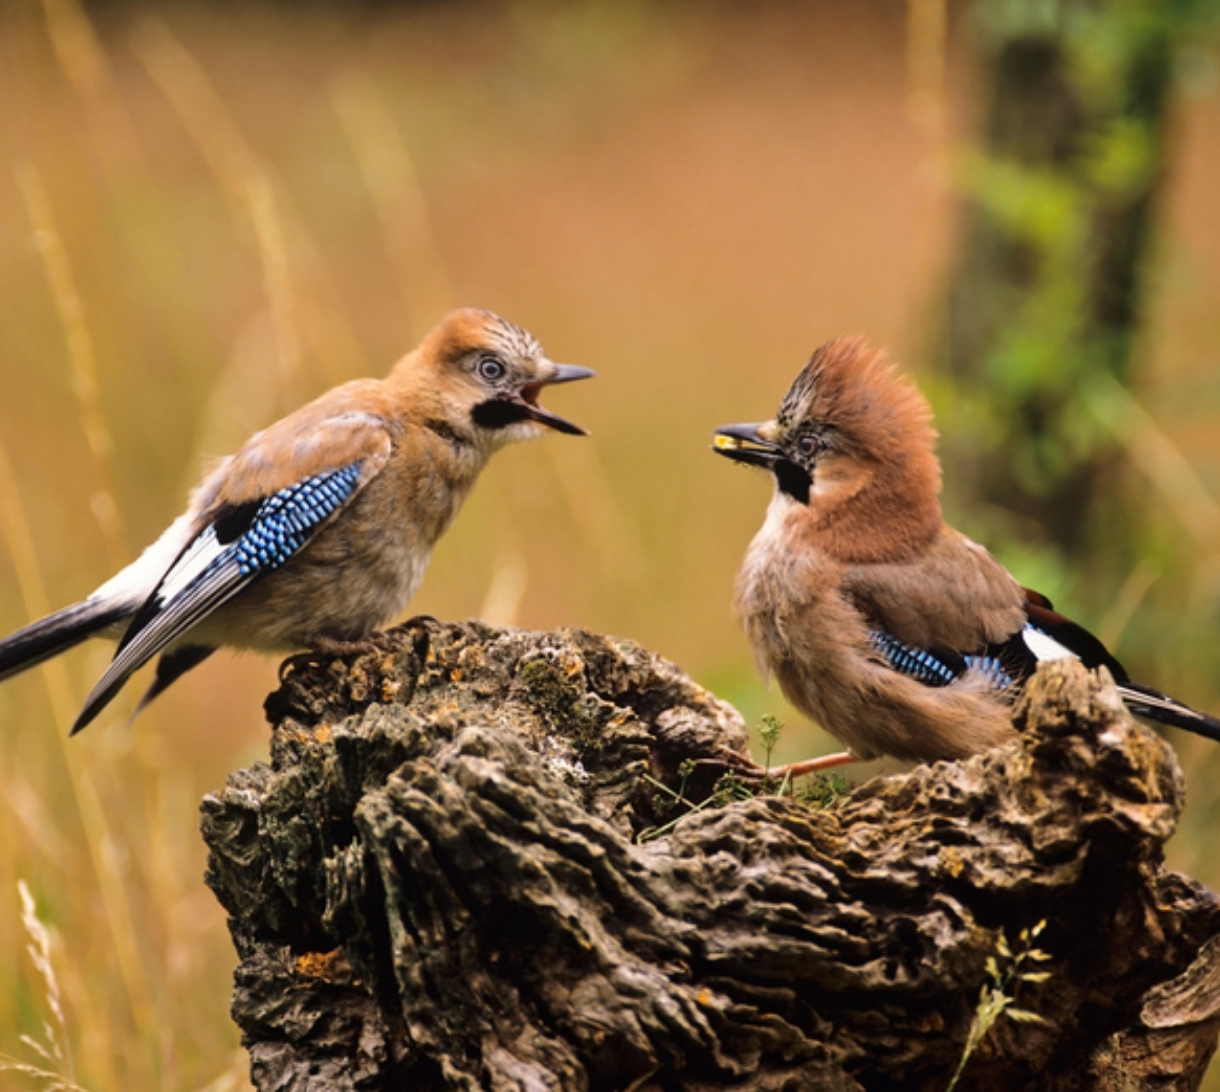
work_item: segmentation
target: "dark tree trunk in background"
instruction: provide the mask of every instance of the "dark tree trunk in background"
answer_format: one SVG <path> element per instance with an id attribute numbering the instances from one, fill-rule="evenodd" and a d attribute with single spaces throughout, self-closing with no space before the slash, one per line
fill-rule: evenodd
<path id="1" fill-rule="evenodd" d="M 1154 205 L 1164 160 L 1174 49 L 1189 27 L 1198 25 L 1195 2 L 1151 4 L 1129 0 L 1062 0 L 1050 5 L 981 0 L 970 10 L 976 19 L 988 95 L 979 143 L 967 175 L 968 202 L 962 253 L 949 298 L 948 358 L 960 391 L 976 400 L 976 412 L 964 415 L 945 444 L 957 484 L 1022 519 L 1042 524 L 1048 543 L 1074 554 L 1095 524 L 1105 479 L 1115 466 L 1115 440 L 1099 422 L 1098 382 L 1130 375 L 1153 229 Z"/>
<path id="2" fill-rule="evenodd" d="M 1021 741 L 979 757 L 870 781 L 833 807 L 749 792 L 741 718 L 664 661 L 632 644 L 577 631 L 547 634 L 428 622 L 402 629 L 361 654 L 296 657 L 269 703 L 273 763 L 238 773 L 203 805 L 211 885 L 226 909 L 239 958 L 233 1007 L 260 1092 L 402 1089 L 700 1090 L 946 1090 L 965 1055 L 958 1090 L 1195 1090 L 1220 1029 L 1220 905 L 1209 891 L 1162 867 L 1162 848 L 1182 808 L 1182 778 L 1168 745 L 1129 718 L 1111 685 L 1066 662 L 1041 672 L 1016 710 Z M 989 1003 L 1007 1008 L 967 1051 L 973 1022 Z"/>

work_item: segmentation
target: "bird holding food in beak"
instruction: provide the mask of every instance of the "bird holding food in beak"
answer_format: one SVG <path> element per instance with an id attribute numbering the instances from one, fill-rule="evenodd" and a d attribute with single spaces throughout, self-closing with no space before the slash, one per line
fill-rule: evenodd
<path id="1" fill-rule="evenodd" d="M 849 336 L 817 348 L 786 394 L 774 420 L 715 429 L 713 450 L 729 459 L 770 471 L 775 488 L 763 524 L 750 545 L 736 582 L 735 605 L 762 669 L 774 675 L 787 699 L 847 746 L 847 751 L 788 768 L 795 775 L 845 762 L 888 755 L 914 762 L 961 758 L 1012 739 L 1011 704 L 1040 661 L 1071 657 L 1109 670 L 1128 709 L 1143 717 L 1220 740 L 1220 720 L 1135 682 L 1096 637 L 1055 611 L 1046 597 L 1023 587 L 986 549 L 943 522 L 939 498 L 941 472 L 929 406 L 914 384 L 865 339 Z"/>

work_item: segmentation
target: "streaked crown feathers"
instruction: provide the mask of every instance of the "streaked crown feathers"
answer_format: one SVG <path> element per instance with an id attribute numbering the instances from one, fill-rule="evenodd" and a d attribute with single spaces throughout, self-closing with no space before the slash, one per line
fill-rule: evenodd
<path id="1" fill-rule="evenodd" d="M 932 458 L 937 437 L 928 403 L 914 383 L 881 350 L 859 335 L 834 339 L 817 348 L 784 397 L 777 416 L 780 432 L 787 433 L 802 422 L 814 421 L 834 431 L 836 448 L 846 454 L 881 461 L 906 461 L 915 454 Z"/>
<path id="2" fill-rule="evenodd" d="M 420 354 L 428 360 L 455 360 L 480 349 L 488 349 L 511 360 L 530 361 L 544 357 L 542 346 L 534 336 L 515 324 L 489 311 L 473 308 L 464 308 L 452 312 L 430 332 L 418 349 Z"/>

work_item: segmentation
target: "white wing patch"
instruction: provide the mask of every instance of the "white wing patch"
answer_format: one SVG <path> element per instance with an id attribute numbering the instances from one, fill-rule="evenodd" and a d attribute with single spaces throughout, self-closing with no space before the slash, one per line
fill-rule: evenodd
<path id="1" fill-rule="evenodd" d="M 130 603 L 137 607 L 145 601 L 161 581 L 165 573 L 191 541 L 194 534 L 194 513 L 189 511 L 176 519 L 172 525 L 133 562 L 99 587 L 91 594 L 90 599 Z"/>
<path id="2" fill-rule="evenodd" d="M 159 603 L 171 602 L 184 592 L 211 564 L 226 548 L 217 538 L 214 526 L 209 525 L 193 541 L 166 573 L 156 594 Z"/>
<path id="3" fill-rule="evenodd" d="M 1022 631 L 1022 639 L 1030 651 L 1039 662 L 1043 662 L 1073 658 L 1080 659 L 1077 654 L 1045 633 L 1030 624 L 1026 624 Z"/>

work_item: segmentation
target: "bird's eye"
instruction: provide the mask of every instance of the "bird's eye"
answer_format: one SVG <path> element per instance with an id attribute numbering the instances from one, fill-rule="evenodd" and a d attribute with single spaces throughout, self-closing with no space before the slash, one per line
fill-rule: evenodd
<path id="1" fill-rule="evenodd" d="M 478 375 L 485 380 L 494 381 L 502 378 L 505 373 L 505 364 L 493 357 L 483 357 L 477 364 Z"/>
<path id="2" fill-rule="evenodd" d="M 807 457 L 811 457 L 819 451 L 822 446 L 822 442 L 818 436 L 812 433 L 808 433 L 801 436 L 797 441 L 797 449 L 800 454 Z"/>

